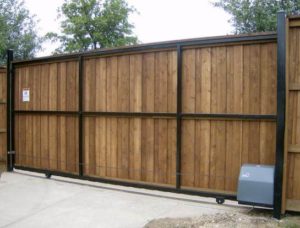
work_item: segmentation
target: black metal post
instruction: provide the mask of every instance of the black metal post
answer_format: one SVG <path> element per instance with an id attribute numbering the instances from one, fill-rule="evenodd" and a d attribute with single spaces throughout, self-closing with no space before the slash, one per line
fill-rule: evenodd
<path id="1" fill-rule="evenodd" d="M 182 47 L 179 45 L 177 45 L 177 116 L 176 114 L 177 122 L 177 127 L 176 140 L 177 138 L 176 147 L 176 189 L 179 189 L 181 185 L 181 136 L 181 122 L 182 102 Z"/>
<path id="2" fill-rule="evenodd" d="M 282 202 L 282 197 L 283 175 L 284 151 L 285 122 L 286 92 L 286 16 L 285 12 L 280 11 L 277 15 L 277 118 L 276 141 L 276 154 L 275 173 L 274 196 L 274 209 L 273 216 L 279 220 L 281 216 Z"/>
<path id="3" fill-rule="evenodd" d="M 83 176 L 83 112 L 82 114 L 83 110 L 83 57 L 81 56 L 79 56 L 79 98 L 78 103 L 79 101 L 79 108 L 78 106 L 79 112 L 79 130 L 78 128 L 79 134 L 79 175 L 82 176 Z"/>
<path id="4" fill-rule="evenodd" d="M 13 51 L 11 50 L 7 50 L 7 100 L 7 150 L 7 171 L 13 171 L 13 153 L 14 155 L 13 146 L 13 96 L 13 70 L 12 66 L 13 56 Z"/>

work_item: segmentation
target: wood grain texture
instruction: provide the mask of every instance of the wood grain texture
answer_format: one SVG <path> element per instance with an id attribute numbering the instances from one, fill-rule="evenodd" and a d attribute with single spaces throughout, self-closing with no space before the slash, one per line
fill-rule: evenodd
<path id="1" fill-rule="evenodd" d="M 295 27 L 291 25 L 288 35 L 288 76 L 288 85 L 289 85 L 287 93 L 288 111 L 287 109 L 288 116 L 286 117 L 287 131 L 287 142 L 286 159 L 287 157 L 286 166 L 286 199 L 287 201 L 285 210 L 300 211 L 298 204 L 300 199 L 300 180 L 298 176 L 299 171 L 300 167 L 300 154 L 298 153 L 300 141 L 299 137 L 300 131 L 300 90 L 297 88 L 300 83 L 300 70 L 299 66 L 300 62 L 300 57 L 299 53 L 300 49 L 300 31 L 299 27 Z M 294 23 L 299 23 L 299 19 L 293 22 Z"/>
<path id="2" fill-rule="evenodd" d="M 7 108 L 6 103 L 7 89 L 6 91 L 7 86 L 6 75 L 6 70 L 4 69 L 0 69 L 0 127 L 1 131 L 0 136 L 0 163 L 6 164 L 7 156 L 7 143 L 6 124 L 6 110 Z"/>

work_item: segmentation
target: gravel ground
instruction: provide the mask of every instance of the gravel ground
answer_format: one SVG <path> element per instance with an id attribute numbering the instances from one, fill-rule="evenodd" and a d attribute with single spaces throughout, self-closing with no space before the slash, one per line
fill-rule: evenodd
<path id="1" fill-rule="evenodd" d="M 282 227 L 285 228 L 295 228 L 300 227 L 300 216 L 290 215 L 284 216 L 286 217 L 279 221 L 272 218 L 272 214 L 264 211 L 258 210 L 254 210 L 246 214 L 240 213 L 219 213 L 212 215 L 205 215 L 197 217 L 191 218 L 178 218 L 174 219 L 168 218 L 164 218 L 150 221 L 149 223 L 145 225 L 145 228 L 187 228 L 210 227 L 226 227 L 249 228 L 257 228 L 255 227 L 264 228 Z"/>

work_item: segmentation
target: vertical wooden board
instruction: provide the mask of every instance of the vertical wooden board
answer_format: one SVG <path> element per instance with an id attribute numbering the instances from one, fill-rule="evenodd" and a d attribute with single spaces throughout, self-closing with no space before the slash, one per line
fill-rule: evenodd
<path id="1" fill-rule="evenodd" d="M 40 77 L 41 83 L 40 91 L 41 95 L 41 110 L 49 110 L 49 96 L 48 98 L 49 90 L 49 64 L 44 64 L 42 65 L 41 66 L 41 73 Z"/>
<path id="2" fill-rule="evenodd" d="M 118 149 L 117 147 L 118 152 L 117 156 L 118 164 L 118 177 L 124 179 L 128 179 L 129 177 L 129 119 L 127 118 L 118 118 Z"/>
<path id="3" fill-rule="evenodd" d="M 226 125 L 225 121 L 211 121 L 211 160 L 210 158 L 211 165 L 210 174 L 210 178 L 214 178 L 210 182 L 210 186 L 212 185 L 216 189 L 224 189 L 225 179 L 224 181 L 226 151 L 223 149 L 226 148 L 226 139 L 225 135 L 226 129 Z M 217 47 L 212 49 L 212 87 L 211 94 L 212 92 L 211 101 L 211 111 L 214 113 L 226 113 L 226 66 L 226 47 Z"/>
<path id="4" fill-rule="evenodd" d="M 182 62 L 183 60 L 182 86 L 182 112 L 191 113 L 195 112 L 195 87 L 196 83 L 195 79 L 196 58 L 195 53 L 195 49 L 191 49 L 183 51 Z"/>
<path id="5" fill-rule="evenodd" d="M 168 53 L 166 52 L 159 52 L 155 54 L 155 92 L 154 99 L 155 97 L 154 110 L 156 112 L 167 112 L 168 104 L 168 97 L 167 93 L 168 89 Z"/>
<path id="6" fill-rule="evenodd" d="M 66 154 L 67 160 L 67 171 L 73 173 L 75 173 L 77 169 L 78 164 L 76 164 L 76 160 L 77 160 L 76 156 L 78 156 L 78 154 L 76 150 L 76 146 L 74 142 L 76 142 L 76 133 L 78 128 L 76 128 L 76 122 L 78 121 L 76 117 L 67 117 L 66 120 L 67 135 L 66 136 L 66 150 L 67 156 Z"/>
<path id="7" fill-rule="evenodd" d="M 109 57 L 106 61 L 107 70 L 106 71 L 106 111 L 111 112 L 118 111 L 118 57 Z M 117 146 L 118 148 L 117 141 L 117 127 L 118 127 L 116 118 L 107 118 L 107 136 L 106 140 L 107 148 L 107 176 L 112 177 L 117 177 Z"/>
<path id="8" fill-rule="evenodd" d="M 129 56 L 119 56 L 118 59 L 118 111 L 125 112 L 130 111 L 130 75 L 129 60 Z M 119 129 L 118 136 L 118 177 L 123 178 L 128 178 L 129 172 L 129 119 L 125 118 L 119 118 L 118 121 L 118 131 Z"/>
<path id="9" fill-rule="evenodd" d="M 277 101 L 276 97 L 277 80 L 276 75 L 277 77 L 276 69 L 277 71 L 276 62 L 276 45 L 272 43 L 268 44 L 262 44 L 261 47 L 261 71 L 260 75 L 261 85 L 261 114 L 276 114 Z"/>
<path id="10" fill-rule="evenodd" d="M 137 118 L 132 118 L 134 119 L 130 119 L 130 129 L 129 160 L 130 161 L 129 166 L 129 178 L 135 180 L 141 180 L 141 119 Z M 130 58 L 130 112 L 142 112 L 142 55 L 140 54 L 138 55 L 131 55 Z"/>
<path id="11" fill-rule="evenodd" d="M 275 163 L 275 159 L 276 141 L 276 124 L 272 122 L 263 122 L 263 120 L 260 124 L 260 164 L 274 165 Z"/>
<path id="12" fill-rule="evenodd" d="M 57 161 L 58 163 L 57 154 L 57 136 L 58 138 L 57 131 L 57 117 L 55 116 L 49 116 L 49 169 L 56 170 L 57 168 Z M 57 77 L 58 71 L 57 67 L 57 63 L 53 63 L 49 65 L 49 97 L 48 95 L 49 103 L 49 110 L 56 111 L 57 109 L 57 92 L 58 94 Z"/>
<path id="13" fill-rule="evenodd" d="M 39 116 L 33 116 L 33 146 L 32 150 L 33 156 L 33 167 L 40 168 L 41 166 L 41 117 Z"/>
<path id="14" fill-rule="evenodd" d="M 58 136 L 57 147 L 58 165 L 58 169 L 62 171 L 66 171 L 66 166 L 67 162 L 66 157 L 67 152 L 66 149 L 66 135 L 67 131 L 66 126 L 66 117 L 64 116 L 60 116 L 59 118 L 58 116 L 57 131 L 57 138 Z"/>
<path id="15" fill-rule="evenodd" d="M 182 186 L 193 187 L 194 185 L 194 165 L 195 137 L 195 121 L 193 120 L 185 120 L 183 121 L 182 122 L 182 153 L 181 160 Z"/>
<path id="16" fill-rule="evenodd" d="M 22 99 L 22 92 L 24 88 L 28 88 L 27 81 L 27 77 L 29 73 L 28 72 L 28 68 L 26 67 L 22 67 L 20 73 L 20 99 L 19 108 L 22 110 L 26 110 L 26 102 L 23 102 Z"/>
<path id="17" fill-rule="evenodd" d="M 96 77 L 100 75 L 96 75 L 96 59 L 90 59 L 88 60 L 87 61 L 86 68 L 86 73 L 87 79 L 86 77 L 85 83 L 88 83 L 88 91 L 86 91 L 86 95 L 88 100 L 87 108 L 86 111 L 96 111 L 96 97 L 98 97 L 98 95 L 99 91 L 96 92 L 97 86 L 99 86 L 97 83 Z M 102 81 L 98 80 L 98 83 Z M 101 73 L 99 72 L 97 72 L 97 73 Z"/>
<path id="18" fill-rule="evenodd" d="M 197 50 L 196 51 L 196 86 L 196 98 L 195 113 L 210 113 L 211 89 L 211 48 L 202 48 Z M 210 149 L 209 151 L 210 141 L 210 121 L 202 120 L 204 121 L 195 121 L 195 156 L 194 160 L 195 166 L 195 187 L 208 188 L 209 174 L 209 157 Z"/>
<path id="19" fill-rule="evenodd" d="M 295 82 L 297 69 L 298 67 L 299 56 L 298 55 L 299 48 L 299 44 L 297 41 L 297 31 L 296 33 L 295 29 L 290 29 L 289 35 L 289 63 L 288 67 L 289 71 L 289 81 L 291 82 Z"/>
<path id="20" fill-rule="evenodd" d="M 294 155 L 294 173 L 293 177 L 294 175 L 293 182 L 294 182 L 293 185 L 293 199 L 296 200 L 300 200 L 300 181 L 298 175 L 300 168 L 300 156 L 299 154 L 295 154 L 297 155 Z"/>
<path id="21" fill-rule="evenodd" d="M 57 87 L 58 89 L 57 82 L 57 73 L 58 75 L 57 63 L 53 63 L 49 65 L 49 98 L 48 96 L 49 102 L 49 110 L 57 111 L 57 102 L 58 98 L 57 96 L 58 92 Z M 51 126 L 51 123 L 50 124 Z"/>
<path id="22" fill-rule="evenodd" d="M 294 158 L 295 154 L 289 153 L 288 155 L 287 168 L 288 166 L 287 173 L 287 184 L 288 182 L 287 189 L 287 198 L 289 199 L 293 199 L 293 190 L 294 174 Z"/>
<path id="23" fill-rule="evenodd" d="M 196 51 L 196 104 L 195 111 L 201 113 L 210 113 L 211 99 L 211 48 L 202 48 Z"/>
<path id="24" fill-rule="evenodd" d="M 88 58 L 87 60 L 84 60 L 83 65 L 83 86 L 84 90 L 83 95 L 83 109 L 86 111 L 90 109 L 90 100 L 92 96 L 91 95 L 91 90 L 90 86 L 91 86 L 92 77 L 94 77 L 94 76 L 91 72 L 91 62 Z"/>
<path id="25" fill-rule="evenodd" d="M 29 88 L 30 92 L 30 101 L 28 102 L 26 102 L 26 110 L 32 110 L 33 108 L 34 101 L 33 99 L 35 94 L 34 93 L 33 86 L 34 80 L 33 82 L 34 78 L 34 66 L 28 66 L 27 74 L 26 76 L 27 88 Z"/>
<path id="26" fill-rule="evenodd" d="M 66 62 L 60 62 L 58 66 L 58 102 L 57 100 L 58 105 L 57 107 L 59 111 L 63 111 L 67 110 L 67 73 Z"/>
<path id="27" fill-rule="evenodd" d="M 49 116 L 49 169 L 53 170 L 57 170 L 58 159 L 57 148 L 57 142 L 58 138 L 57 131 L 57 118 L 59 117 L 53 116 Z"/>
<path id="28" fill-rule="evenodd" d="M 84 174 L 86 175 L 90 175 L 90 158 L 89 160 L 90 149 L 89 151 L 90 145 L 89 147 L 90 141 L 89 143 L 90 135 L 89 126 L 90 118 L 84 118 L 83 124 L 84 128 L 83 133 L 83 141 L 84 147 L 83 145 L 84 151 L 83 149 L 84 170 Z"/>
<path id="29" fill-rule="evenodd" d="M 106 109 L 107 103 L 106 105 L 107 100 L 106 95 L 107 97 L 107 89 L 112 89 L 107 87 L 107 77 L 106 73 L 107 69 L 106 58 L 99 58 L 101 59 L 97 59 L 95 63 L 96 65 L 96 89 L 95 93 L 96 95 L 96 110 L 99 111 L 106 111 Z"/>
<path id="30" fill-rule="evenodd" d="M 199 162 L 196 169 L 195 170 L 195 186 L 202 188 L 208 188 L 209 186 L 210 170 L 210 146 L 211 136 L 210 138 L 211 132 L 211 125 L 210 121 L 206 120 L 202 120 L 204 121 L 195 121 L 196 123 L 195 136 L 196 134 L 195 146 L 198 153 L 199 158 Z M 196 164 L 195 167 L 196 168 Z"/>
<path id="31" fill-rule="evenodd" d="M 155 54 L 155 95 L 154 112 L 168 112 L 168 97 L 167 93 L 168 89 L 168 56 L 167 52 L 159 52 Z M 155 142 L 154 149 L 155 147 L 154 156 L 155 160 L 154 167 L 155 182 L 166 183 L 167 177 L 167 164 L 166 160 L 167 156 L 167 120 L 154 120 L 155 134 Z"/>
<path id="32" fill-rule="evenodd" d="M 216 189 L 224 190 L 225 186 L 226 170 L 226 121 L 218 121 L 217 124 L 217 133 L 216 137 L 217 141 L 217 146 L 216 150 L 217 158 L 215 162 L 216 164 Z"/>
<path id="33" fill-rule="evenodd" d="M 234 78 L 235 68 L 234 55 L 235 55 L 234 51 L 234 47 L 227 47 L 226 54 L 226 112 L 229 113 L 234 113 L 235 106 L 234 99 L 235 95 Z M 236 142 L 233 141 L 233 137 L 232 137 L 234 133 L 233 128 L 233 121 L 227 121 L 226 124 L 226 130 L 225 134 L 226 146 L 224 150 L 226 154 L 225 161 L 225 174 L 224 172 L 225 180 L 225 190 L 231 190 L 232 186 L 233 170 L 232 170 L 234 163 L 233 159 L 234 145 Z"/>
<path id="34" fill-rule="evenodd" d="M 110 154 L 110 158 L 111 176 L 113 177 L 117 177 L 118 171 L 118 146 L 119 148 L 118 141 L 118 122 L 117 118 L 112 118 L 111 121 L 111 129 L 110 133 L 111 141 L 110 149 L 111 147 Z"/>
<path id="35" fill-rule="evenodd" d="M 261 138 L 260 129 L 260 122 L 258 121 L 253 121 L 249 122 L 249 134 L 248 145 L 249 149 L 248 154 L 249 161 L 248 162 L 255 164 L 259 164 L 260 154 L 260 136 Z"/>
<path id="36" fill-rule="evenodd" d="M 154 112 L 154 103 L 155 83 L 155 75 L 154 77 L 155 71 L 155 57 L 154 53 L 145 53 L 147 54 L 143 54 L 143 66 L 142 91 L 142 111 L 145 112 Z"/>
<path id="37" fill-rule="evenodd" d="M 20 109 L 21 88 L 21 75 L 20 77 L 21 73 L 21 69 L 20 68 L 16 68 L 15 71 L 15 83 L 14 100 L 15 108 L 16 110 Z"/>
<path id="38" fill-rule="evenodd" d="M 155 145 L 157 148 L 157 153 L 155 153 L 155 157 L 157 162 L 155 164 L 155 181 L 159 183 L 162 183 L 167 184 L 167 173 L 168 169 L 167 165 L 168 165 L 167 161 L 168 155 L 168 121 L 165 119 L 161 119 L 159 120 L 154 120 L 156 121 L 155 130 L 156 134 L 155 135 Z"/>
<path id="39" fill-rule="evenodd" d="M 142 140 L 141 144 L 142 152 L 142 179 L 143 181 L 152 182 L 154 181 L 154 120 L 152 119 L 143 119 L 142 122 Z"/>
<path id="40" fill-rule="evenodd" d="M 118 111 L 118 57 L 111 57 L 107 58 L 107 64 L 106 62 L 107 68 L 107 87 L 106 89 L 107 93 L 106 97 L 107 101 L 107 105 L 106 110 L 109 112 L 114 112 Z"/>
<path id="41" fill-rule="evenodd" d="M 106 176 L 106 166 L 107 154 L 106 135 L 107 135 L 106 130 L 106 118 L 96 118 L 96 143 L 95 141 L 96 149 L 97 168 L 97 175 L 104 176 Z"/>
<path id="42" fill-rule="evenodd" d="M 250 101 L 249 97 L 250 91 L 250 85 L 249 87 L 250 81 L 250 67 L 251 69 L 250 62 L 250 47 L 249 45 L 245 45 L 244 47 L 243 45 L 243 91 L 242 95 L 243 99 L 243 113 L 246 114 L 246 113 L 250 113 Z M 244 164 L 249 162 L 249 145 L 248 147 L 250 135 L 249 134 L 249 121 L 244 121 L 242 124 L 242 139 L 243 145 L 241 155 L 241 164 Z"/>
<path id="43" fill-rule="evenodd" d="M 41 165 L 42 169 L 49 169 L 49 120 L 48 122 L 49 118 L 50 117 L 42 115 L 41 118 Z"/>
<path id="44" fill-rule="evenodd" d="M 249 98 L 249 113 L 252 114 L 256 114 L 261 113 L 261 87 L 260 83 L 261 75 L 261 61 L 260 63 L 261 55 L 261 45 L 251 45 L 250 50 L 249 62 L 250 66 L 249 77 L 249 91 L 250 89 Z"/>
<path id="45" fill-rule="evenodd" d="M 233 146 L 231 154 L 232 158 L 231 171 L 230 176 L 227 178 L 230 178 L 230 182 L 228 188 L 229 191 L 237 191 L 237 184 L 240 170 L 242 163 L 241 165 L 242 153 L 242 147 L 243 143 L 242 138 L 243 134 L 242 130 L 242 126 L 243 122 L 241 121 L 234 121 L 233 124 L 233 132 L 232 136 Z"/>
<path id="46" fill-rule="evenodd" d="M 122 112 L 126 112 L 130 110 L 130 75 L 129 60 L 129 56 L 122 56 L 118 57 L 118 105 L 118 111 Z"/>
<path id="47" fill-rule="evenodd" d="M 96 175 L 96 163 L 97 165 L 96 158 L 96 117 L 88 117 L 89 119 L 89 132 L 86 133 L 89 135 L 89 172 L 90 175 Z"/>
<path id="48" fill-rule="evenodd" d="M 40 110 L 41 108 L 41 89 L 40 91 L 41 85 L 41 74 L 40 65 L 35 65 L 33 69 L 33 73 L 32 80 L 33 80 L 32 87 L 32 96 L 33 110 Z"/>
<path id="49" fill-rule="evenodd" d="M 130 119 L 130 136 L 129 141 L 130 139 L 129 152 L 130 150 L 129 159 L 130 163 L 129 164 L 130 167 L 129 172 L 129 178 L 133 180 L 141 180 L 141 121 L 143 121 L 139 118 L 134 118 Z"/>
<path id="50" fill-rule="evenodd" d="M 67 100 L 66 99 L 67 105 L 67 111 L 76 111 L 78 108 L 78 101 L 77 103 L 78 97 L 78 78 L 77 73 L 78 75 L 77 64 L 74 62 L 67 62 L 66 68 L 67 76 L 67 92 L 66 96 Z"/>
<path id="51" fill-rule="evenodd" d="M 25 150 L 26 152 L 25 156 L 26 156 L 24 160 L 26 161 L 25 164 L 26 166 L 31 167 L 33 162 L 32 155 L 33 140 L 32 137 L 32 117 L 33 116 L 29 115 L 25 117 L 25 122 L 26 122 L 24 131 L 23 133 L 25 134 L 26 146 Z"/>
<path id="52" fill-rule="evenodd" d="M 140 54 L 136 55 L 131 55 L 130 58 L 130 111 L 133 112 L 141 112 L 142 110 L 142 56 L 143 55 Z"/>
<path id="53" fill-rule="evenodd" d="M 15 116 L 15 124 L 14 128 L 15 134 L 15 153 L 16 151 L 15 158 L 15 164 L 20 164 L 20 141 L 19 130 L 20 132 L 19 127 L 19 122 L 20 124 L 19 117 L 17 116 Z M 6 146 L 5 148 L 5 151 L 7 150 Z M 6 153 L 5 153 L 5 157 L 6 157 Z"/>
<path id="54" fill-rule="evenodd" d="M 174 51 L 170 51 L 172 52 L 168 52 L 168 80 L 167 85 L 168 85 L 167 90 L 168 102 L 167 100 L 168 106 L 168 112 L 173 112 L 174 114 L 177 110 L 177 53 Z"/>
<path id="55" fill-rule="evenodd" d="M 167 159 L 168 167 L 168 184 L 175 185 L 176 183 L 176 123 L 177 125 L 176 120 L 168 120 L 168 155 Z"/>
<path id="56" fill-rule="evenodd" d="M 233 64 L 233 79 L 232 77 L 233 85 L 233 98 L 232 96 L 233 102 L 233 108 L 232 112 L 235 113 L 243 113 L 243 96 L 244 90 L 243 86 L 244 66 L 243 53 L 244 55 L 243 46 L 238 45 L 240 46 L 234 46 L 233 49 L 233 60 L 232 58 Z"/>

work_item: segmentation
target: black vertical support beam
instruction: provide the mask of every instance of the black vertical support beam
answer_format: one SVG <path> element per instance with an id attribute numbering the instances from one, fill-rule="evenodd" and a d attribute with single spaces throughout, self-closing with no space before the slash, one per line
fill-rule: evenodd
<path id="1" fill-rule="evenodd" d="M 7 50 L 7 99 L 6 97 L 7 105 L 7 171 L 13 171 L 13 121 L 13 70 L 12 66 L 13 56 L 13 51 L 11 50 Z"/>
<path id="2" fill-rule="evenodd" d="M 83 109 L 83 57 L 81 56 L 79 56 L 79 83 L 79 100 L 78 98 L 79 105 L 78 109 L 79 109 L 78 115 L 79 119 L 79 127 L 78 131 L 79 135 L 79 175 L 82 176 L 83 176 L 83 113 L 82 115 Z"/>
<path id="3" fill-rule="evenodd" d="M 182 47 L 179 45 L 177 45 L 177 113 L 176 117 L 177 119 L 176 146 L 176 188 L 179 189 L 181 185 L 181 142 L 182 136 L 181 127 L 181 121 L 182 115 L 181 117 L 182 109 Z"/>
<path id="4" fill-rule="evenodd" d="M 275 173 L 274 196 L 274 209 L 273 216 L 279 220 L 281 216 L 282 200 L 283 178 L 284 149 L 285 125 L 286 91 L 286 16 L 285 12 L 280 11 L 277 15 L 277 118 L 276 141 L 276 152 Z"/>

